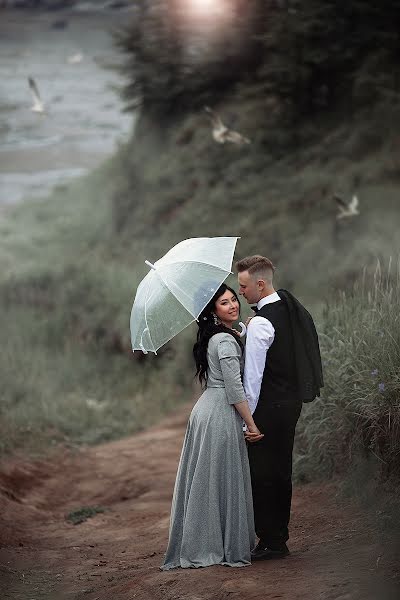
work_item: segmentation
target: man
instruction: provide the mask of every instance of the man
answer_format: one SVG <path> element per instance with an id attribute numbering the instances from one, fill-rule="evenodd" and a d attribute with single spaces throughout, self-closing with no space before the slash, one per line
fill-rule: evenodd
<path id="1" fill-rule="evenodd" d="M 268 258 L 257 255 L 245 258 L 235 264 L 238 274 L 239 291 L 256 312 L 247 329 L 244 388 L 256 425 L 265 436 L 259 441 L 253 442 L 249 439 L 248 450 L 252 482 L 256 532 L 260 540 L 252 555 L 252 560 L 260 560 L 283 557 L 290 553 L 287 544 L 292 492 L 292 455 L 296 424 L 300 415 L 303 401 L 311 401 L 318 395 L 323 383 L 321 362 L 317 335 L 312 317 L 300 303 L 286 290 L 275 291 L 273 284 L 274 265 Z"/>

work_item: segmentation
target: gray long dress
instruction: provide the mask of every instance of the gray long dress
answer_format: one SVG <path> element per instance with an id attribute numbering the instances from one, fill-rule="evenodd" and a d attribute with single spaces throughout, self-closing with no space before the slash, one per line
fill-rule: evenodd
<path id="1" fill-rule="evenodd" d="M 250 564 L 250 554 L 255 544 L 255 535 L 250 473 L 246 446 L 242 428 L 242 421 L 233 404 L 245 400 L 241 379 L 242 358 L 240 347 L 231 334 L 219 333 L 210 338 L 207 355 L 209 368 L 207 386 L 191 412 L 184 441 L 173 495 L 168 546 L 164 563 L 160 569 L 167 570 L 177 567 L 203 567 L 215 564 L 239 567 Z"/>

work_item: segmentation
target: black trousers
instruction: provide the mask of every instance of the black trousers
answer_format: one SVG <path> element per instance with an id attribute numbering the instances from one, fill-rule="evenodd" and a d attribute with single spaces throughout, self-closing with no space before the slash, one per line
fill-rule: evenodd
<path id="1" fill-rule="evenodd" d="M 302 404 L 297 401 L 293 403 L 272 403 L 267 406 L 257 407 L 253 418 L 265 438 L 254 444 L 248 443 L 248 452 L 251 474 L 256 533 L 260 539 L 273 549 L 289 539 L 288 527 L 290 515 L 292 492 L 292 458 L 295 429 L 301 412 Z"/>

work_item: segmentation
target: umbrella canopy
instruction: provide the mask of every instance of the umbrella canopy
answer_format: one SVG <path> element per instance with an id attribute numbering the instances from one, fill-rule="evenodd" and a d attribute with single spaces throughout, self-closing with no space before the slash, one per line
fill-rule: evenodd
<path id="1" fill-rule="evenodd" d="M 217 237 L 213 238 L 190 238 L 179 243 L 160 259 L 153 264 L 145 260 L 151 269 L 139 285 L 132 308 L 130 322 L 132 349 L 156 353 L 158 349 L 196 319 L 221 285 L 231 272 L 232 262 L 238 237 Z"/>

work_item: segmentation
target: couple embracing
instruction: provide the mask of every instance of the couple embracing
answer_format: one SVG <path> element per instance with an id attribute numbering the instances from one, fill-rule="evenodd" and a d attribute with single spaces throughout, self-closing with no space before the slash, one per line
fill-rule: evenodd
<path id="1" fill-rule="evenodd" d="M 176 479 L 172 504 L 168 547 L 162 569 L 201 567 L 217 564 L 236 567 L 250 565 L 252 561 L 281 558 L 290 553 L 287 546 L 292 490 L 292 452 L 296 425 L 304 402 L 314 400 L 323 384 L 318 339 L 312 318 L 302 305 L 286 290 L 275 291 L 273 284 L 274 267 L 270 259 L 257 255 L 242 259 L 236 265 L 240 293 L 257 313 L 247 326 L 246 351 L 233 325 L 239 318 L 240 304 L 236 292 L 223 283 L 198 318 L 198 332 L 193 351 L 198 377 L 205 389 L 192 410 L 187 428 Z"/>

